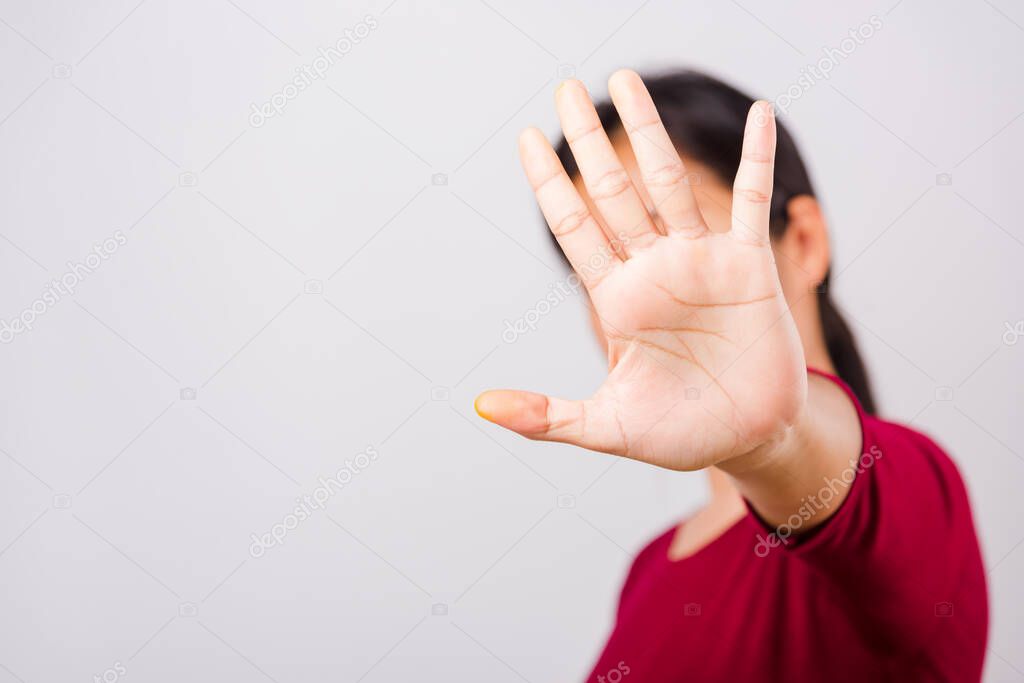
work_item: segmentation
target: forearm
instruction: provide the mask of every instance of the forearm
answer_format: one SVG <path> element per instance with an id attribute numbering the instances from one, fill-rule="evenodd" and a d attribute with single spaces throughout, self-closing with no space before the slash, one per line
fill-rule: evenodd
<path id="1" fill-rule="evenodd" d="M 862 435 L 856 409 L 844 391 L 832 381 L 811 373 L 808 378 L 808 393 L 806 405 L 793 425 L 775 439 L 744 455 L 720 463 L 718 467 L 729 474 L 739 490 L 765 522 L 773 526 L 792 525 L 794 514 L 801 520 L 797 531 L 802 533 L 824 522 L 838 509 L 848 493 L 861 449 Z M 830 492 L 826 495 L 819 495 L 825 488 Z"/>

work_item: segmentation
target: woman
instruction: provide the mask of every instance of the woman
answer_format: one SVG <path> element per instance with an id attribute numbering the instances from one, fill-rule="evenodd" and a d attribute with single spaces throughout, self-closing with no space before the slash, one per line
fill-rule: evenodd
<path id="1" fill-rule="evenodd" d="M 825 221 L 792 138 L 775 121 L 772 109 L 709 77 L 686 72 L 644 82 L 633 72 L 619 71 L 608 82 L 612 102 L 594 107 L 581 83 L 569 80 L 557 89 L 556 104 L 565 138 L 557 153 L 537 129 L 526 130 L 519 141 L 523 166 L 552 232 L 589 294 L 594 328 L 607 350 L 610 375 L 590 400 L 572 401 L 519 391 L 487 391 L 476 400 L 480 416 L 529 438 L 565 442 L 678 470 L 708 469 L 712 492 L 706 508 L 650 543 L 634 561 L 622 591 L 616 624 L 589 681 L 976 681 L 981 674 L 988 619 L 984 574 L 965 488 L 950 459 L 927 436 L 874 417 L 871 393 L 853 341 L 828 295 L 829 249 Z"/>

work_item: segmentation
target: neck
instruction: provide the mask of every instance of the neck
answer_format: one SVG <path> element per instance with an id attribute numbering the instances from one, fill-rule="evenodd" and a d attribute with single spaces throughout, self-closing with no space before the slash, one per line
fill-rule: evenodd
<path id="1" fill-rule="evenodd" d="M 738 505 L 742 506 L 742 498 L 739 492 L 728 475 L 717 467 L 711 467 L 707 469 L 710 494 L 708 507 L 718 509 L 732 509 Z"/>
<path id="2" fill-rule="evenodd" d="M 823 372 L 835 375 L 836 371 L 827 350 L 824 339 L 820 339 L 815 343 L 806 345 L 805 356 L 805 362 L 807 366 Z"/>
<path id="3" fill-rule="evenodd" d="M 804 350 L 805 364 L 809 367 L 835 375 L 835 369 L 829 354 L 821 321 L 821 312 L 816 297 L 808 297 L 795 305 L 791 312 L 794 317 Z"/>

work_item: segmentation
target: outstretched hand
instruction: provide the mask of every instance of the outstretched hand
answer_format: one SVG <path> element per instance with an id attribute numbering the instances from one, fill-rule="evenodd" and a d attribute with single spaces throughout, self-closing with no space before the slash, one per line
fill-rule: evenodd
<path id="1" fill-rule="evenodd" d="M 748 114 L 741 158 L 733 189 L 732 228 L 727 232 L 710 232 L 702 216 L 682 162 L 641 79 L 631 71 L 613 74 L 608 87 L 638 163 L 642 180 L 661 220 L 655 222 L 618 158 L 583 85 L 575 80 L 564 83 L 556 94 L 558 114 L 587 191 L 603 220 L 596 221 L 541 131 L 529 129 L 519 138 L 522 164 L 550 228 L 586 288 L 607 340 L 610 374 L 591 399 L 572 401 L 521 391 L 487 391 L 476 400 L 477 411 L 488 420 L 533 439 L 566 442 L 675 469 L 700 469 L 749 452 L 778 437 L 797 419 L 806 401 L 806 374 L 801 343 L 781 289 L 769 239 L 769 216 L 776 132 L 773 113 L 768 103 L 756 102 Z"/>

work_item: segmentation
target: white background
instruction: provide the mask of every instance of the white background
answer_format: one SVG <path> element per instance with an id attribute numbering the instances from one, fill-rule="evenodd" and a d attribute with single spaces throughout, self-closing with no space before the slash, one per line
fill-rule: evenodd
<path id="1" fill-rule="evenodd" d="M 364 3 L 164 0 L 93 3 L 1 0 L 0 31 L 0 318 L 15 317 L 96 244 L 121 229 L 128 242 L 0 353 L 0 683 L 89 680 L 116 666 L 139 681 L 558 681 L 582 679 L 603 640 L 631 553 L 704 500 L 702 475 L 673 473 L 565 447 L 525 442 L 476 419 L 470 402 L 484 387 L 513 386 L 582 397 L 601 381 L 603 365 L 578 298 L 558 306 L 514 344 L 502 341 L 504 322 L 527 314 L 564 275 L 515 159 L 516 132 L 531 123 L 555 134 L 551 91 L 570 69 L 599 95 L 614 68 L 702 67 L 759 96 L 772 99 L 874 14 L 883 27 L 792 103 L 785 115 L 813 169 L 834 238 L 835 288 L 865 352 L 884 414 L 930 433 L 952 453 L 969 483 L 989 574 L 993 613 L 986 681 L 1024 681 L 1024 434 L 1021 419 L 1024 343 L 1004 344 L 1005 327 L 1023 319 L 1020 167 L 1024 143 L 1024 9 L 1009 0 L 966 2 L 755 3 L 639 2 L 386 1 Z M 371 445 L 380 455 L 316 513 L 257 560 L 249 555 L 250 534 L 264 534 L 324 477 Z M 249 113 L 368 15 L 377 26 L 317 82 L 259 128 L 250 125 Z M 304 293 L 309 280 L 323 281 L 323 293 Z"/>

